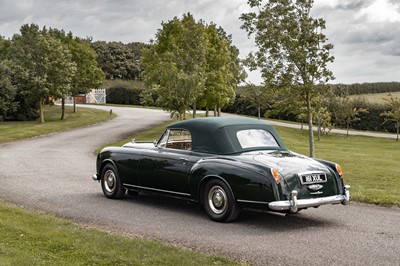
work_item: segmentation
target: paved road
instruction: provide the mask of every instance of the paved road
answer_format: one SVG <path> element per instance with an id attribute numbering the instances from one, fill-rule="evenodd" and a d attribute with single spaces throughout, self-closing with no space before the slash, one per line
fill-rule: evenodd
<path id="1" fill-rule="evenodd" d="M 349 130 L 348 134 L 350 135 L 365 136 L 372 137 L 385 138 L 396 139 L 397 135 L 396 134 L 377 132 L 362 131 L 354 130 Z M 266 120 L 269 124 L 279 126 L 300 129 L 302 128 L 301 124 L 297 123 L 291 123 L 283 122 L 272 120 Z M 347 134 L 347 130 L 341 129 L 333 129 L 329 132 L 331 133 L 340 134 Z M 308 124 L 304 124 L 303 127 L 304 130 L 308 130 Z M 317 127 L 314 126 L 314 130 L 317 131 Z"/>
<path id="2" fill-rule="evenodd" d="M 113 111 L 119 115 L 116 119 L 102 124 L 57 134 L 0 145 L 0 198 L 28 208 L 42 211 L 99 228 L 147 238 L 153 238 L 185 246 L 211 254 L 227 256 L 237 260 L 259 265 L 340 265 L 400 265 L 400 209 L 380 207 L 355 203 L 348 206 L 324 206 L 320 208 L 303 211 L 297 215 L 285 216 L 263 213 L 243 212 L 235 223 L 221 224 L 210 221 L 199 205 L 148 195 L 120 200 L 109 200 L 103 196 L 99 183 L 92 181 L 91 176 L 95 170 L 95 157 L 92 152 L 100 145 L 147 126 L 168 119 L 168 115 L 161 111 L 112 107 Z"/>

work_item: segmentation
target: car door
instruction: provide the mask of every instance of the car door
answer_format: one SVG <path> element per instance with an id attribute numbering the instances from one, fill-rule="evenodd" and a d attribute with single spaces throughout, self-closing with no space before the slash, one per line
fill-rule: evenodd
<path id="1" fill-rule="evenodd" d="M 166 131 L 155 149 L 147 150 L 141 155 L 138 167 L 138 174 L 140 185 L 143 189 L 148 189 L 159 192 L 165 192 L 175 194 L 182 196 L 189 196 L 188 173 L 188 163 L 191 152 L 191 135 L 189 131 L 181 129 L 172 129 Z"/>

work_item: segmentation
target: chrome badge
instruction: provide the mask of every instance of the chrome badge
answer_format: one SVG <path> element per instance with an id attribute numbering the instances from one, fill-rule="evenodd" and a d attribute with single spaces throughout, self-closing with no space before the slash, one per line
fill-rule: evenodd
<path id="1" fill-rule="evenodd" d="M 317 191 L 323 188 L 323 185 L 319 184 L 312 184 L 314 185 L 310 185 L 309 184 L 308 189 L 312 191 Z"/>

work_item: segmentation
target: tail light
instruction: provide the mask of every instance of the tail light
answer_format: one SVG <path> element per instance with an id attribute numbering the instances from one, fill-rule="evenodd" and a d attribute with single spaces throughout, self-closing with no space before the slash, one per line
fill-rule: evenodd
<path id="1" fill-rule="evenodd" d="M 340 177 L 343 177 L 343 173 L 342 169 L 340 165 L 336 164 L 335 166 L 337 171 L 338 172 Z"/>
<path id="2" fill-rule="evenodd" d="M 279 174 L 277 170 L 273 168 L 271 168 L 271 172 L 276 182 L 276 183 L 280 183 L 280 179 Z"/>

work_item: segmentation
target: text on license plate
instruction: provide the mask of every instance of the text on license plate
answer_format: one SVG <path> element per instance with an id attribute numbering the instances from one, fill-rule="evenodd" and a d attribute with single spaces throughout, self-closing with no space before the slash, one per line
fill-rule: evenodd
<path id="1" fill-rule="evenodd" d="M 321 183 L 327 182 L 327 179 L 326 174 L 322 173 L 317 173 L 313 174 L 299 174 L 299 177 L 302 185 L 306 184 Z"/>

